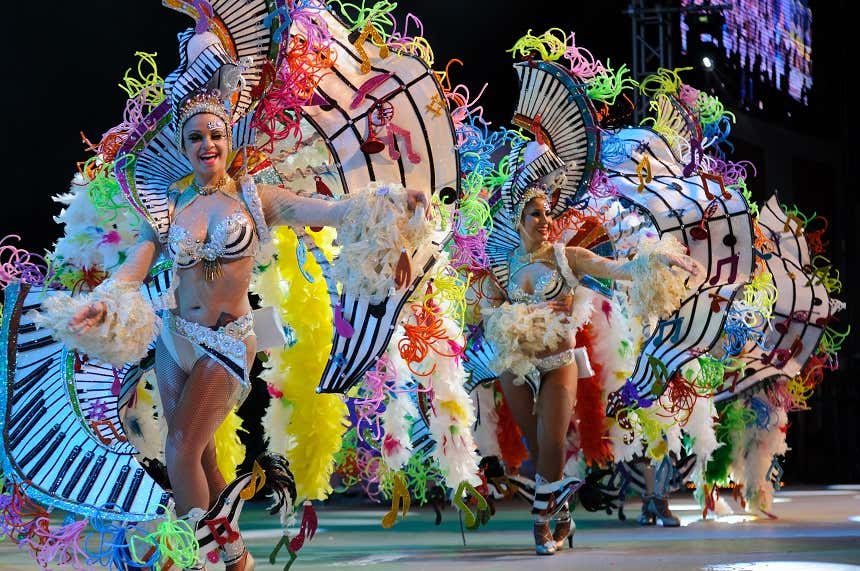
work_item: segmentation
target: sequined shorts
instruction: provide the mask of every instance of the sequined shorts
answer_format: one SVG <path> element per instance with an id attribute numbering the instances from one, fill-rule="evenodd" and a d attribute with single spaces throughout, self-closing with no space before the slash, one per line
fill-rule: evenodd
<path id="1" fill-rule="evenodd" d="M 545 357 L 536 359 L 532 362 L 534 369 L 525 377 L 524 382 L 530 387 L 535 398 L 536 399 L 540 389 L 541 379 L 541 375 L 560 368 L 570 364 L 576 361 L 577 367 L 578 378 L 587 378 L 593 376 L 595 373 L 592 367 L 586 350 L 582 347 L 571 348 Z"/>
<path id="2" fill-rule="evenodd" d="M 254 333 L 254 313 L 249 313 L 223 326 L 214 329 L 184 319 L 170 312 L 164 312 L 162 316 L 164 324 L 161 334 L 161 339 L 171 357 L 185 373 L 189 374 L 198 360 L 203 357 L 211 358 L 223 366 L 238 382 L 237 390 L 233 396 L 239 405 L 244 401 L 250 389 L 246 344 L 244 340 Z"/>

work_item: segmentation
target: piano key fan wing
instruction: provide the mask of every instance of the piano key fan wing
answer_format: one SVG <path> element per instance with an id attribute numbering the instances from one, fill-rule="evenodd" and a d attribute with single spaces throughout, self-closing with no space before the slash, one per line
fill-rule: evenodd
<path id="1" fill-rule="evenodd" d="M 159 517 L 162 506 L 167 504 L 168 495 L 146 472 L 135 458 L 137 452 L 124 433 L 117 410 L 123 377 L 131 371 L 130 365 L 117 372 L 108 365 L 91 361 L 83 362 L 76 354 L 59 343 L 45 329 L 37 329 L 26 313 L 39 308 L 45 290 L 17 282 L 6 288 L 1 336 L 9 350 L 0 359 L 0 426 L 3 435 L 2 452 L 3 474 L 10 480 L 28 485 L 27 494 L 35 500 L 76 514 L 125 521 L 144 521 Z"/>
<path id="2" fill-rule="evenodd" d="M 330 11 L 321 11 L 318 16 L 331 35 L 334 68 L 319 81 L 313 103 L 303 108 L 302 119 L 308 122 L 326 143 L 340 187 L 347 194 L 364 188 L 373 181 L 401 183 L 405 188 L 428 189 L 435 194 L 447 187 L 459 190 L 459 163 L 454 128 L 443 92 L 431 69 L 418 57 L 391 54 L 384 58 L 378 45 L 361 39 L 351 43 L 349 29 Z M 387 346 L 406 302 L 435 263 L 443 245 L 450 237 L 448 233 L 438 232 L 430 245 L 412 252 L 413 279 L 409 286 L 395 292 L 378 304 L 370 304 L 366 296 L 339 292 L 329 264 L 311 239 L 301 238 L 322 268 L 333 308 L 340 308 L 342 318 L 351 324 L 350 328 L 335 328 L 331 352 L 319 386 L 320 392 L 344 392 L 362 379 L 363 375 Z M 280 156 L 277 142 L 273 156 Z M 349 336 L 341 334 L 351 329 Z"/>
<path id="3" fill-rule="evenodd" d="M 716 402 L 727 399 L 771 377 L 793 377 L 798 375 L 806 362 L 815 350 L 831 317 L 828 291 L 816 277 L 810 263 L 810 253 L 800 223 L 787 217 L 774 195 L 764 204 L 757 222 L 776 246 L 776 252 L 762 255 L 778 292 L 773 310 L 773 327 L 769 327 L 764 342 L 767 351 L 754 343 L 736 358 L 744 365 L 740 369 L 727 373 L 725 385 L 714 395 Z"/>
<path id="4" fill-rule="evenodd" d="M 726 306 L 751 277 L 754 264 L 752 220 L 743 196 L 734 188 L 726 188 L 718 176 L 700 173 L 684 177 L 684 166 L 677 161 L 667 141 L 655 131 L 643 128 L 629 128 L 603 135 L 614 140 L 603 142 L 624 150 L 623 157 L 607 166 L 607 174 L 629 210 L 608 222 L 606 229 L 619 254 L 635 251 L 635 238 L 643 227 L 651 226 L 650 230 L 658 235 L 671 234 L 689 249 L 689 254 L 706 268 L 706 278 L 681 305 L 680 310 L 670 318 L 659 322 L 645 343 L 630 379 L 640 397 L 653 398 L 661 394 L 670 375 L 684 364 L 712 348 L 720 337 L 726 317 Z M 636 214 L 631 224 L 626 214 Z"/>

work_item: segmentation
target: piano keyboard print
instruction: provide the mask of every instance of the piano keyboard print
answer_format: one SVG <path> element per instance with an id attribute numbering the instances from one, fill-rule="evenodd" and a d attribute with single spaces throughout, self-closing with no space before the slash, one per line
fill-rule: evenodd
<path id="1" fill-rule="evenodd" d="M 558 202 L 553 210 L 553 215 L 557 215 L 565 210 L 587 190 L 600 142 L 595 129 L 595 111 L 585 92 L 585 84 L 554 62 L 519 62 L 514 65 L 520 84 L 519 96 L 514 117 L 515 124 L 534 132 L 536 118 L 548 145 L 565 163 L 566 183 L 561 192 Z"/>
<path id="2" fill-rule="evenodd" d="M 767 269 L 772 275 L 778 294 L 773 310 L 773 327 L 769 328 L 764 344 L 771 348 L 768 352 L 751 343 L 742 354 L 737 357 L 744 365 L 737 376 L 727 375 L 727 382 L 715 396 L 716 401 L 724 400 L 752 387 L 762 381 L 775 376 L 793 377 L 798 374 L 819 343 L 830 315 L 829 293 L 805 268 L 809 262 L 809 250 L 802 233 L 795 233 L 774 195 L 762 208 L 758 221 L 766 235 L 779 237 L 775 241 L 776 251 L 765 262 Z"/>
<path id="3" fill-rule="evenodd" d="M 129 521 L 142 521 L 154 518 L 165 493 L 144 471 L 135 459 L 136 450 L 128 443 L 121 441 L 122 429 L 116 410 L 115 379 L 112 367 L 89 361 L 76 371 L 74 354 L 47 335 L 47 330 L 34 328 L 27 314 L 28 308 L 37 308 L 45 292 L 24 284 L 13 284 L 6 288 L 2 334 L 9 342 L 9 354 L 3 355 L 0 365 L 0 426 L 3 436 L 3 473 L 14 482 L 28 482 L 28 494 L 36 501 L 81 515 L 90 515 L 94 509 L 103 517 Z M 128 506 L 128 514 L 119 514 L 111 507 L 117 504 Z M 90 420 L 103 420 L 96 433 Z M 136 480 L 128 481 L 124 474 L 136 474 Z"/>
<path id="4" fill-rule="evenodd" d="M 465 351 L 465 358 L 463 362 L 464 368 L 470 375 L 464 386 L 467 392 L 470 393 L 478 386 L 484 383 L 493 381 L 499 376 L 490 366 L 490 362 L 495 356 L 495 351 L 490 341 L 482 340 L 476 351 L 474 344 L 471 344 Z"/>
<path id="5" fill-rule="evenodd" d="M 373 64 L 369 75 L 360 74 L 361 57 L 349 41 L 347 28 L 330 12 L 323 12 L 321 16 L 333 36 L 332 48 L 335 53 L 335 68 L 320 81 L 317 92 L 331 104 L 304 108 L 303 115 L 325 139 L 341 178 L 341 186 L 347 190 L 364 188 L 370 181 L 397 182 L 411 188 L 428 188 L 435 193 L 446 187 L 459 188 L 459 161 L 452 121 L 446 112 L 436 116 L 425 111 L 434 99 L 446 99 L 432 72 L 422 60 L 407 55 L 380 59 L 379 48 L 368 41 L 364 46 Z M 395 111 L 391 122 L 410 132 L 412 149 L 421 157 L 420 163 L 411 163 L 401 137 L 393 138 L 401 154 L 395 161 L 390 158 L 388 150 L 373 154 L 355 151 L 368 136 L 368 113 L 380 99 L 390 103 Z M 369 78 L 384 74 L 390 75 L 354 105 L 357 91 Z M 384 138 L 385 131 L 378 134 Z"/>
<path id="6" fill-rule="evenodd" d="M 664 139 L 649 129 L 623 129 L 611 135 L 626 141 L 629 152 L 625 160 L 613 166 L 607 173 L 621 195 L 646 217 L 660 235 L 669 233 L 689 248 L 690 254 L 705 266 L 707 277 L 693 294 L 685 300 L 676 314 L 657 326 L 640 354 L 631 378 L 640 397 L 659 395 L 665 386 L 666 376 L 711 347 L 718 341 L 725 318 L 725 311 L 715 313 L 710 310 L 711 294 L 731 300 L 749 279 L 754 265 L 752 249 L 753 237 L 752 222 L 742 196 L 734 190 L 723 192 L 717 182 L 696 175 L 685 179 L 680 176 L 681 169 Z M 653 179 L 639 191 L 640 179 L 636 168 L 647 155 L 653 168 Z"/>

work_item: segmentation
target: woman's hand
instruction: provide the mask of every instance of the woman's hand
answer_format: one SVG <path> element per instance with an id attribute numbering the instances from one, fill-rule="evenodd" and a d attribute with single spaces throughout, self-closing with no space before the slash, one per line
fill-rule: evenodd
<path id="1" fill-rule="evenodd" d="M 554 311 L 568 315 L 571 313 L 573 306 L 573 296 L 569 294 L 565 296 L 554 299 L 550 301 L 546 302 L 547 306 Z"/>
<path id="2" fill-rule="evenodd" d="M 701 274 L 704 270 L 701 264 L 696 260 L 690 256 L 669 254 L 661 254 L 661 262 L 670 267 L 679 267 L 695 277 Z"/>
<path id="3" fill-rule="evenodd" d="M 429 193 L 420 190 L 410 189 L 406 189 L 407 199 L 407 206 L 410 211 L 415 212 L 419 204 L 424 207 L 425 217 L 427 220 L 431 220 L 431 214 Z"/>
<path id="4" fill-rule="evenodd" d="M 104 302 L 99 301 L 91 303 L 77 312 L 70 320 L 68 324 L 69 330 L 76 334 L 82 334 L 93 327 L 101 324 L 105 319 L 107 312 L 107 307 Z"/>

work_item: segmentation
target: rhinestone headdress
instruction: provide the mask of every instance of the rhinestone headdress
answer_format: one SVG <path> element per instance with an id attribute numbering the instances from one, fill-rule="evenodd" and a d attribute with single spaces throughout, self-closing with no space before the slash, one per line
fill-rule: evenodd
<path id="1" fill-rule="evenodd" d="M 176 130 L 175 135 L 177 147 L 182 148 L 182 132 L 185 122 L 193 116 L 203 113 L 207 113 L 212 114 L 220 118 L 224 123 L 229 133 L 230 123 L 230 115 L 222 98 L 219 90 L 203 90 L 196 92 L 185 99 L 175 111 L 175 120 Z"/>
<path id="2" fill-rule="evenodd" d="M 534 142 L 524 142 L 514 145 L 509 156 L 511 163 L 516 169 L 511 177 L 502 187 L 503 198 L 515 224 L 520 222 L 523 210 L 528 202 L 537 197 L 545 197 L 549 203 L 551 190 L 541 183 L 541 179 L 552 173 L 564 168 L 564 163 L 548 146 Z"/>

